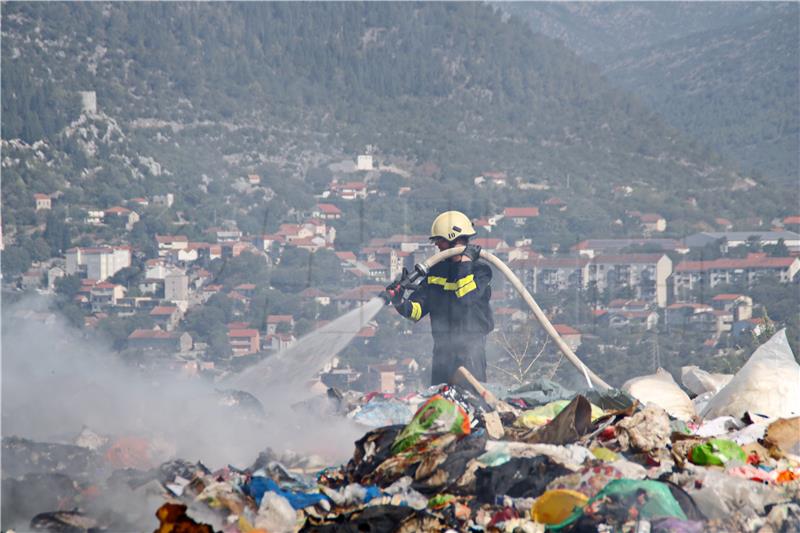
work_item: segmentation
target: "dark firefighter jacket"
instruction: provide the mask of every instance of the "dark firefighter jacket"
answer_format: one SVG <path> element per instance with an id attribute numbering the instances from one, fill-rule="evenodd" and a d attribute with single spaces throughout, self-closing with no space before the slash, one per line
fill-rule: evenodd
<path id="1" fill-rule="evenodd" d="M 434 344 L 432 378 L 432 384 L 447 382 L 459 366 L 464 366 L 479 380 L 486 381 L 485 336 L 495 328 L 490 306 L 492 269 L 482 261 L 464 261 L 460 262 L 444 261 L 433 266 L 417 290 L 407 299 L 395 306 L 399 313 L 415 322 L 429 314 Z"/>

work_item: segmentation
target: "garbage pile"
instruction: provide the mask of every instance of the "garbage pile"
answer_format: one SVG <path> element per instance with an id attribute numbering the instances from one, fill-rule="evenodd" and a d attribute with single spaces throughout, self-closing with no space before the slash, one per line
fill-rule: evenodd
<path id="1" fill-rule="evenodd" d="M 153 507 L 161 532 L 347 532 L 476 531 L 541 532 L 619 531 L 623 532 L 800 531 L 800 400 L 800 371 L 781 332 L 759 349 L 735 376 L 721 378 L 691 367 L 684 368 L 683 385 L 697 396 L 692 399 L 663 371 L 626 383 L 622 390 L 572 392 L 536 382 L 498 398 L 461 369 L 462 384 L 442 385 L 406 397 L 373 394 L 358 398 L 332 392 L 324 400 L 336 411 L 368 426 L 347 464 L 327 468 L 311 460 L 265 452 L 248 468 L 227 467 L 213 472 L 201 464 L 174 460 L 145 472 L 132 469 L 114 471 L 115 484 L 161 499 Z M 83 512 L 79 509 L 36 515 L 30 529 L 77 531 L 112 529 L 108 518 Z M 76 454 L 82 467 L 93 459 Z"/>

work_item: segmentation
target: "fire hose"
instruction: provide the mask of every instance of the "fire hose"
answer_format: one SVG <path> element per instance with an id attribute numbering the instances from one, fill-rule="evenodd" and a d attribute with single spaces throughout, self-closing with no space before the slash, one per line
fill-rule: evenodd
<path id="1" fill-rule="evenodd" d="M 496 267 L 509 281 L 532 311 L 535 318 L 568 361 L 584 375 L 590 387 L 596 386 L 599 390 L 607 390 L 611 388 L 608 384 L 585 365 L 558 333 L 550 321 L 517 276 L 506 264 L 493 254 L 485 250 L 481 250 L 480 257 Z M 432 267 L 442 261 L 464 252 L 465 246 L 458 246 L 440 252 L 430 257 L 421 263 L 415 265 L 414 270 L 403 282 L 402 287 L 409 288 L 426 276 Z"/>

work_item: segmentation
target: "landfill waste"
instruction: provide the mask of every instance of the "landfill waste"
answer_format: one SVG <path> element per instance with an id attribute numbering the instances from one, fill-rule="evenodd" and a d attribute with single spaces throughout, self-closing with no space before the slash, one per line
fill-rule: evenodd
<path id="1" fill-rule="evenodd" d="M 694 366 L 685 366 L 681 368 L 681 382 L 685 388 L 695 395 L 701 395 L 709 392 L 715 394 L 727 385 L 734 376 L 730 374 L 711 373 Z"/>
<path id="2" fill-rule="evenodd" d="M 759 347 L 732 379 L 707 404 L 701 414 L 703 418 L 714 418 L 725 415 L 740 418 L 747 413 L 759 414 L 774 419 L 800 416 L 800 366 L 795 360 L 787 339 L 785 330 L 781 330 L 768 341 Z"/>
<path id="3" fill-rule="evenodd" d="M 677 384 L 670 373 L 660 367 L 655 374 L 630 379 L 623 385 L 622 389 L 644 404 L 655 404 L 661 407 L 671 416 L 680 420 L 688 421 L 696 416 L 695 408 L 690 398 Z"/>
<path id="4" fill-rule="evenodd" d="M 740 463 L 745 463 L 747 457 L 743 449 L 733 441 L 725 439 L 711 439 L 704 443 L 693 447 L 689 454 L 689 460 L 693 463 L 699 465 L 712 465 L 723 466 L 732 461 Z"/>
<path id="5" fill-rule="evenodd" d="M 356 419 L 361 412 L 363 433 L 345 464 L 329 464 L 322 458 L 266 448 L 246 468 L 229 465 L 212 471 L 201 462 L 174 459 L 149 467 L 161 445 L 153 438 L 93 434 L 89 428 L 77 428 L 81 445 L 37 442 L 13 437 L 3 438 L 3 529 L 71 531 L 125 531 L 257 533 L 265 532 L 404 531 L 567 531 L 695 532 L 706 531 L 800 531 L 800 417 L 764 417 L 755 412 L 679 420 L 652 400 L 638 402 L 622 391 L 559 391 L 565 396 L 532 405 L 517 390 L 499 395 L 474 388 L 468 378 L 460 385 L 443 385 L 403 396 L 330 392 L 319 399 L 332 408 L 323 416 Z M 554 415 L 530 428 L 519 419 L 542 406 Z M 489 426 L 499 424 L 501 436 Z M 402 421 L 394 413 L 408 412 Z"/>

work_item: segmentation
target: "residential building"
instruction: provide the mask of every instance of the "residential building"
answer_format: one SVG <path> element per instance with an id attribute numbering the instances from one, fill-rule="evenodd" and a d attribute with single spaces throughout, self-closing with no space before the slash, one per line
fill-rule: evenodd
<path id="1" fill-rule="evenodd" d="M 258 352 L 260 348 L 260 335 L 258 329 L 229 329 L 228 334 L 228 338 L 232 353 L 234 357 L 249 355 Z"/>
<path id="2" fill-rule="evenodd" d="M 675 266 L 673 277 L 674 294 L 678 300 L 686 300 L 692 290 L 709 290 L 721 284 L 738 284 L 750 287 L 759 279 L 763 277 L 771 277 L 783 283 L 794 282 L 800 269 L 800 260 L 796 257 L 768 257 L 762 253 L 751 253 L 745 258 L 723 258 L 707 261 L 684 261 Z"/>
<path id="3" fill-rule="evenodd" d="M 331 297 L 326 293 L 318 289 L 313 287 L 309 287 L 301 292 L 299 296 L 304 299 L 312 299 L 318 304 L 324 306 L 328 306 L 331 302 Z"/>
<path id="4" fill-rule="evenodd" d="M 365 182 L 348 182 L 342 184 L 337 187 L 340 198 L 346 200 L 365 199 L 367 196 L 367 187 Z"/>
<path id="5" fill-rule="evenodd" d="M 319 203 L 312 212 L 312 217 L 322 220 L 337 220 L 341 218 L 342 214 L 341 210 L 337 206 L 333 204 L 327 203 Z"/>
<path id="6" fill-rule="evenodd" d="M 63 267 L 56 265 L 47 270 L 47 288 L 51 291 L 55 290 L 57 280 L 64 277 L 66 274 L 65 270 Z"/>
<path id="7" fill-rule="evenodd" d="M 104 220 L 107 222 L 113 218 L 122 219 L 124 222 L 125 227 L 128 231 L 132 230 L 134 225 L 140 220 L 140 216 L 136 212 L 124 207 L 119 206 L 115 206 L 104 211 Z"/>
<path id="8" fill-rule="evenodd" d="M 86 211 L 85 223 L 92 225 L 99 225 L 103 223 L 105 215 L 105 211 L 101 210 L 95 210 L 91 209 Z"/>
<path id="9" fill-rule="evenodd" d="M 52 203 L 50 195 L 38 193 L 33 195 L 35 204 L 35 211 L 46 210 L 50 210 L 52 206 Z"/>
<path id="10" fill-rule="evenodd" d="M 296 342 L 296 338 L 292 334 L 288 334 L 274 333 L 276 334 L 267 335 L 264 339 L 263 348 L 267 350 L 278 352 L 289 348 Z"/>
<path id="11" fill-rule="evenodd" d="M 176 306 L 172 306 L 160 305 L 155 307 L 150 311 L 149 315 L 156 325 L 165 331 L 173 331 L 179 323 L 182 317 L 182 311 Z"/>
<path id="12" fill-rule="evenodd" d="M 117 305 L 118 301 L 125 296 L 126 290 L 122 285 L 117 285 L 104 281 L 91 286 L 89 299 L 94 313 L 109 306 Z"/>
<path id="13" fill-rule="evenodd" d="M 168 193 L 163 195 L 154 195 L 152 201 L 153 205 L 158 206 L 166 207 L 168 208 L 172 206 L 174 202 L 174 197 L 173 193 Z"/>
<path id="14" fill-rule="evenodd" d="M 32 290 L 37 289 L 41 287 L 44 274 L 40 268 L 32 268 L 22 274 L 21 279 L 21 288 L 25 290 Z"/>
<path id="15" fill-rule="evenodd" d="M 164 299 L 173 303 L 185 310 L 188 304 L 189 298 L 189 278 L 183 271 L 172 271 L 164 277 Z"/>
<path id="16" fill-rule="evenodd" d="M 695 303 L 674 303 L 667 307 L 665 313 L 665 324 L 670 330 L 677 329 L 681 329 L 707 333 L 714 333 L 718 331 L 717 324 L 717 317 L 714 313 L 714 309 L 710 305 Z"/>
<path id="17" fill-rule="evenodd" d="M 189 242 L 187 237 L 182 235 L 156 235 L 155 237 L 158 249 L 158 256 L 163 257 L 180 250 L 185 250 L 188 248 Z"/>
<path id="18" fill-rule="evenodd" d="M 539 216 L 539 209 L 536 207 L 511 207 L 504 209 L 503 214 L 504 218 L 511 219 L 514 225 L 521 227 L 523 226 L 531 219 Z"/>
<path id="19" fill-rule="evenodd" d="M 643 213 L 638 215 L 639 220 L 645 235 L 649 235 L 653 233 L 665 232 L 667 225 L 666 219 L 661 215 L 654 213 Z"/>
<path id="20" fill-rule="evenodd" d="M 524 285 L 535 293 L 561 291 L 571 289 L 586 289 L 589 279 L 589 258 L 583 257 L 539 257 L 531 259 L 511 261 L 509 265 L 520 278 Z"/>
<path id="21" fill-rule="evenodd" d="M 564 324 L 553 324 L 553 326 L 556 331 L 570 348 L 574 351 L 581 345 L 582 341 L 580 332 L 571 326 Z"/>
<path id="22" fill-rule="evenodd" d="M 276 334 L 278 326 L 281 324 L 285 325 L 286 330 L 291 331 L 294 329 L 295 323 L 292 315 L 271 315 L 273 314 L 267 316 L 266 321 L 266 330 L 268 335 Z"/>
<path id="23" fill-rule="evenodd" d="M 589 283 L 593 282 L 599 291 L 622 289 L 632 290 L 634 298 L 649 301 L 655 301 L 658 307 L 665 308 L 668 302 L 668 279 L 672 273 L 672 260 L 665 254 L 637 254 L 605 255 L 594 257 L 588 265 Z"/>
<path id="24" fill-rule="evenodd" d="M 180 332 L 174 331 L 168 332 L 155 329 L 151 330 L 141 329 L 137 329 L 128 336 L 128 348 L 136 350 L 150 350 L 170 353 L 181 352 L 181 353 L 190 351 L 193 345 L 191 335 L 186 332 Z"/>
<path id="25" fill-rule="evenodd" d="M 588 257 L 593 257 L 596 255 L 610 255 L 619 254 L 632 248 L 638 248 L 647 253 L 675 251 L 682 254 L 687 253 L 690 249 L 679 241 L 674 239 L 648 238 L 642 238 L 638 239 L 590 239 L 582 241 L 571 247 L 572 251 Z"/>
<path id="26" fill-rule="evenodd" d="M 722 251 L 727 251 L 727 249 L 748 244 L 751 239 L 755 239 L 762 245 L 772 245 L 777 244 L 779 240 L 783 240 L 784 243 L 790 251 L 800 251 L 800 234 L 792 231 L 737 231 L 733 232 L 702 232 L 691 235 L 685 238 L 685 244 L 691 248 L 702 248 L 709 244 L 713 244 L 718 242 L 724 240 L 725 244 Z"/>
<path id="27" fill-rule="evenodd" d="M 251 185 L 259 185 L 261 182 L 261 177 L 257 174 L 249 174 L 247 178 L 248 183 Z"/>
<path id="28" fill-rule="evenodd" d="M 733 321 L 749 320 L 752 316 L 753 306 L 752 298 L 748 296 L 740 294 L 719 294 L 711 299 L 710 305 L 716 310 L 724 311 L 730 314 Z"/>
<path id="29" fill-rule="evenodd" d="M 118 271 L 131 265 L 131 249 L 127 246 L 119 246 L 115 247 L 87 248 L 72 248 L 66 251 L 66 273 L 70 275 L 77 274 L 91 280 L 102 281 L 112 276 Z"/>
<path id="30" fill-rule="evenodd" d="M 365 154 L 367 155 L 357 155 L 356 167 L 358 171 L 370 171 L 374 169 L 374 160 L 372 155 Z"/>

